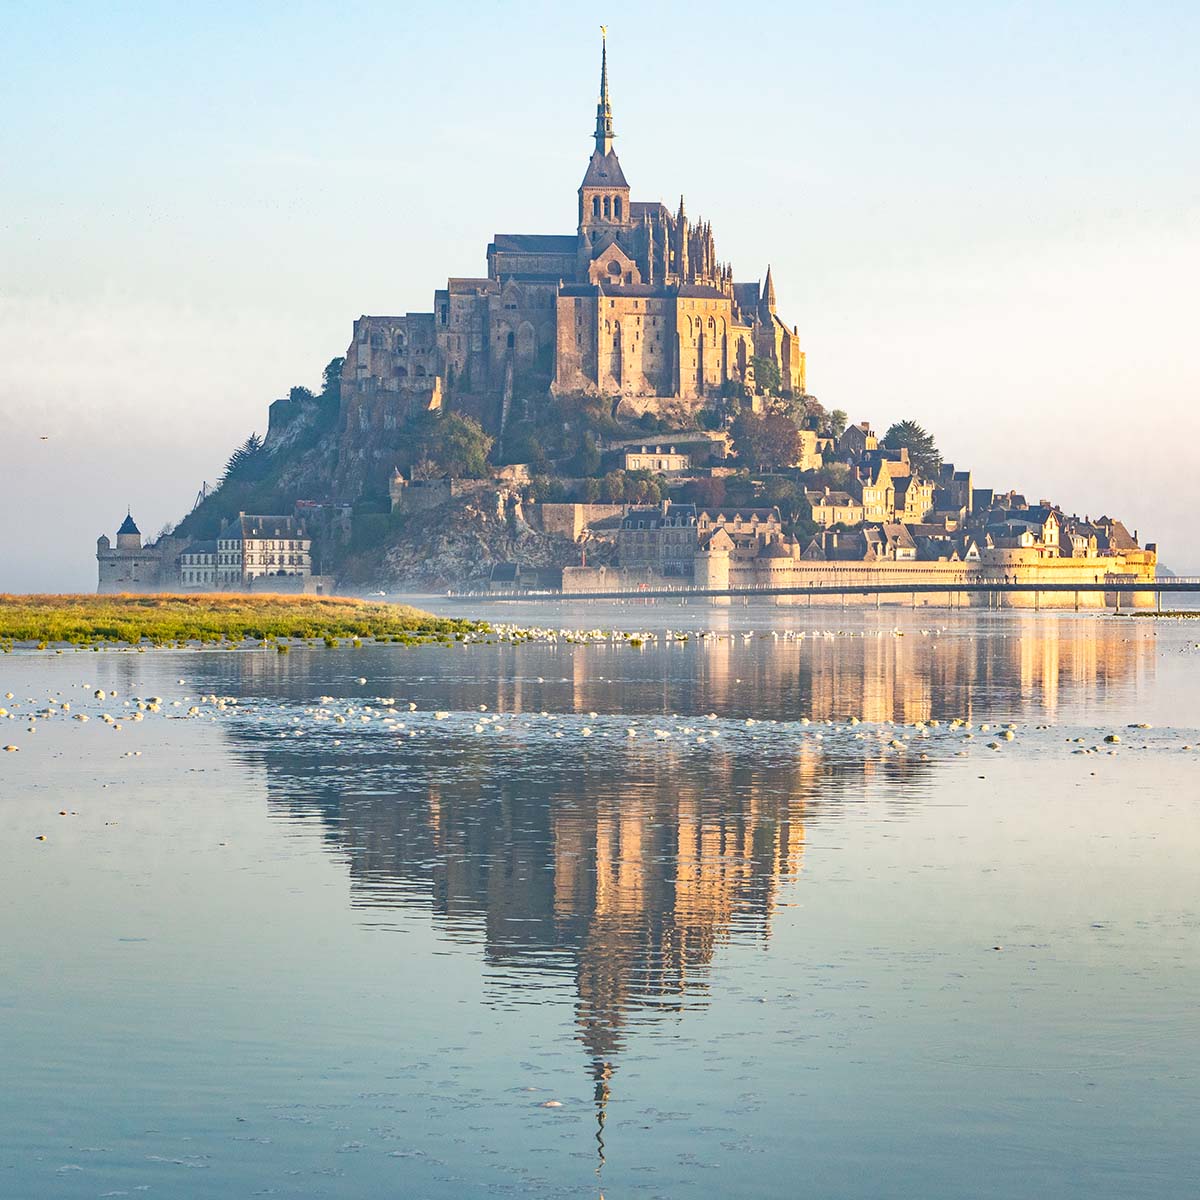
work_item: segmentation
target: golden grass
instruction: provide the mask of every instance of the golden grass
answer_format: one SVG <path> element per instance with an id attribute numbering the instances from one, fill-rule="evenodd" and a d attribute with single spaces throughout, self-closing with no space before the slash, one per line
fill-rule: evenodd
<path id="1" fill-rule="evenodd" d="M 133 645 L 146 641 L 156 644 L 277 639 L 311 639 L 368 638 L 409 642 L 451 638 L 458 633 L 481 628 L 477 623 L 436 617 L 412 607 L 337 597 L 281 595 L 232 595 L 226 594 L 0 595 L 0 642 L 63 643 L 81 645 L 118 642 Z"/>

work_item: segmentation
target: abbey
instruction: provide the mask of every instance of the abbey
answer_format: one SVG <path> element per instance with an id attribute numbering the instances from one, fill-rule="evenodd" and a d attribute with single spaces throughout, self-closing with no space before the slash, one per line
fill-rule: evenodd
<path id="1" fill-rule="evenodd" d="M 674 214 L 660 202 L 635 201 L 615 150 L 605 45 L 596 117 L 595 146 L 578 192 L 576 234 L 496 234 L 487 249 L 487 277 L 452 279 L 434 295 L 434 311 L 400 316 L 364 316 L 357 320 L 343 370 L 343 397 L 393 396 L 405 411 L 440 407 L 448 390 L 488 420 L 501 420 L 512 396 L 536 390 L 609 395 L 631 415 L 648 410 L 692 410 L 730 385 L 754 385 L 753 358 L 769 359 L 779 368 L 782 391 L 805 392 L 805 361 L 796 329 L 779 318 L 770 267 L 763 284 L 735 282 L 731 266 L 718 259 L 711 225 L 689 220 L 682 197 Z"/>

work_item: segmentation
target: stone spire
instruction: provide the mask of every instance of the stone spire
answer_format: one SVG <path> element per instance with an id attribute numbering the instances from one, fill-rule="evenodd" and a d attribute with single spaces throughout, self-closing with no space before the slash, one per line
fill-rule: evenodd
<path id="1" fill-rule="evenodd" d="M 769 264 L 763 291 L 762 302 L 768 313 L 774 314 L 776 310 L 776 294 L 770 265 Z"/>
<path id="2" fill-rule="evenodd" d="M 599 154 L 606 155 L 611 152 L 614 137 L 611 107 L 609 97 L 606 49 L 606 26 L 601 26 L 602 36 L 602 63 L 600 97 L 597 106 L 597 111 L 595 137 L 596 149 Z"/>

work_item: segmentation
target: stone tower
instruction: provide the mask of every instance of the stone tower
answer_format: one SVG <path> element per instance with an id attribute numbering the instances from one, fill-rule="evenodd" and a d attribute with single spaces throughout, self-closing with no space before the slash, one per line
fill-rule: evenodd
<path id="1" fill-rule="evenodd" d="M 579 230 L 581 249 L 593 253 L 612 241 L 620 231 L 630 229 L 633 225 L 630 202 L 630 190 L 613 147 L 614 135 L 607 71 L 606 34 L 602 44 L 602 62 L 600 92 L 596 114 L 595 147 L 579 191 Z"/>
<path id="2" fill-rule="evenodd" d="M 117 532 L 117 551 L 141 551 L 142 545 L 140 530 L 132 518 L 131 512 L 127 509 L 127 515 Z"/>

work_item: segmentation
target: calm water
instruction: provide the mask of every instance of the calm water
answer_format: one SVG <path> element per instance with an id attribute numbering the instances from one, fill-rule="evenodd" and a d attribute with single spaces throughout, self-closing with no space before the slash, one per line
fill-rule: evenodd
<path id="1" fill-rule="evenodd" d="M 645 645 L 542 645 L 221 652 L 15 654 L 0 658 L 0 702 L 21 717 L 0 722 L 1 813 L 0 1197 L 473 1197 L 477 1196 L 1172 1197 L 1196 1194 L 1200 1047 L 1200 623 L 1047 615 L 586 608 L 554 616 L 558 625 L 714 631 L 719 636 Z M 72 711 L 27 726 L 49 698 Z M 136 697 L 164 701 L 135 721 Z"/>

